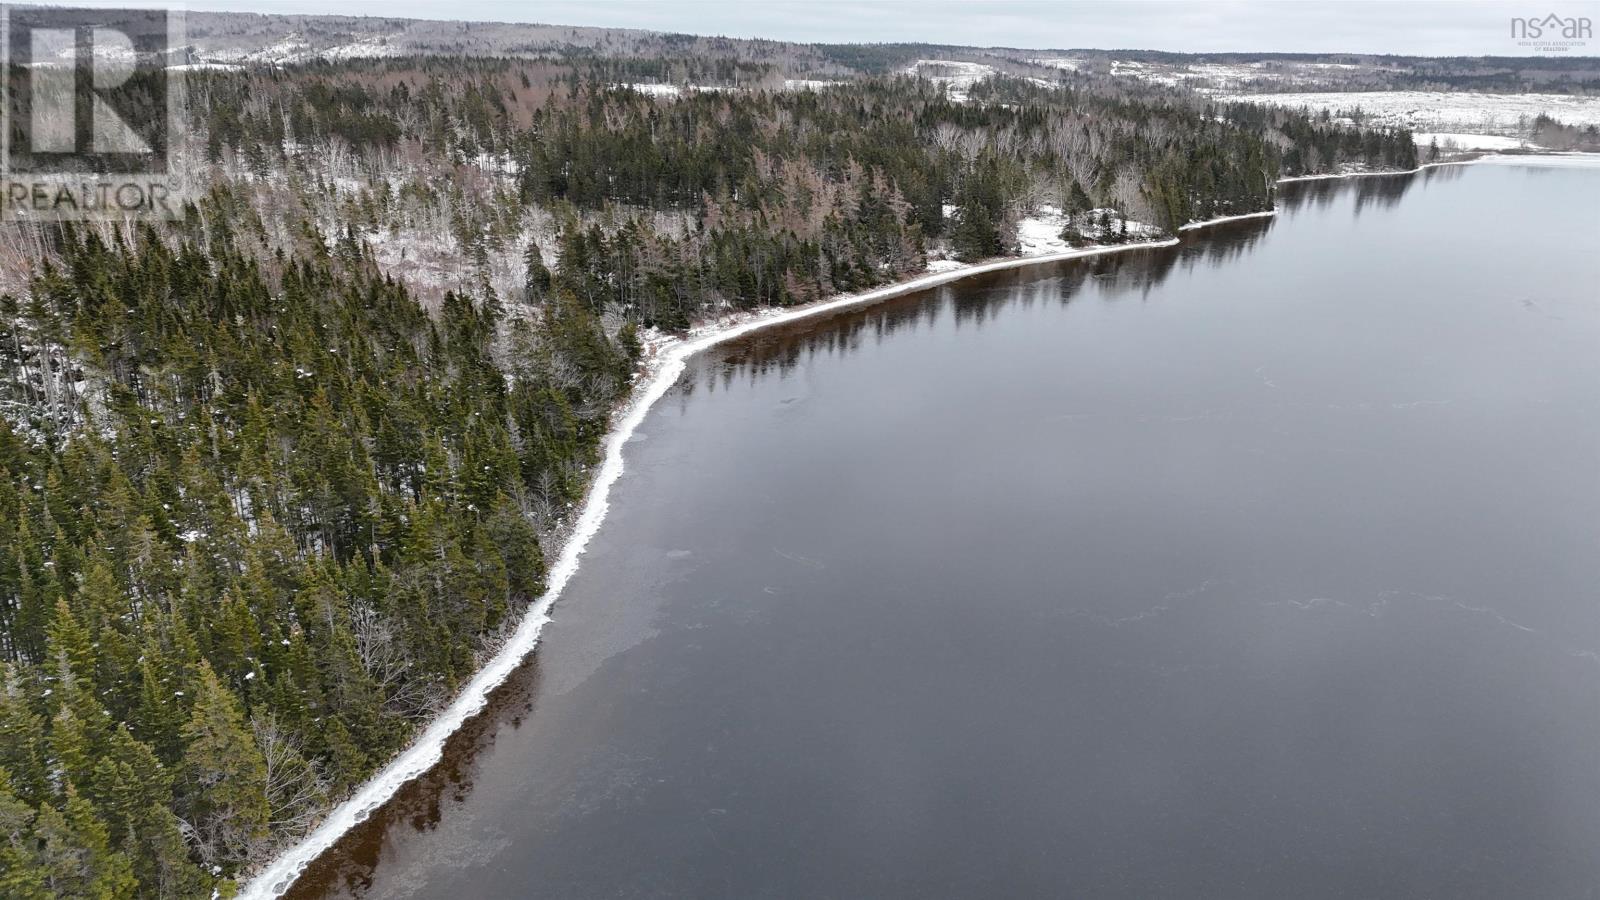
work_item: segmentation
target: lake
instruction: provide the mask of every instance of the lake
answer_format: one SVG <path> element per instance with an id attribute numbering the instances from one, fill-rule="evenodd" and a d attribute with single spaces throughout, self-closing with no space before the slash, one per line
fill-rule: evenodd
<path id="1" fill-rule="evenodd" d="M 299 897 L 1261 897 L 1600 897 L 1600 169 L 1483 165 L 1283 186 L 1279 215 L 1188 233 L 1181 245 L 994 273 L 867 308 L 756 333 L 699 356 L 630 442 L 609 515 L 530 660 L 448 747 L 443 762 L 322 858 L 295 887 Z"/>

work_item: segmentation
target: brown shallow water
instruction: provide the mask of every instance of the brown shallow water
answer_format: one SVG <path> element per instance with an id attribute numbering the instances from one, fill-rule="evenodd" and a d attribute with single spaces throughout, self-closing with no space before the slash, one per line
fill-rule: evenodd
<path id="1" fill-rule="evenodd" d="M 758 333 L 699 357 L 634 437 L 606 519 L 533 657 L 450 743 L 441 763 L 323 857 L 295 888 L 294 897 L 1600 897 L 1600 171 L 1480 167 L 1286 187 L 1280 216 L 1193 233 L 1177 247 L 991 274 L 870 308 Z"/>

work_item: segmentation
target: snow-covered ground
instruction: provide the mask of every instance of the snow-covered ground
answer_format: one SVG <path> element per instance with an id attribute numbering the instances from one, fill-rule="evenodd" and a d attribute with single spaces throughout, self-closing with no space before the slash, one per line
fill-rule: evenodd
<path id="1" fill-rule="evenodd" d="M 1504 150 L 1521 149 L 1531 147 L 1526 141 L 1514 137 L 1461 133 L 1445 133 L 1415 132 L 1414 139 L 1419 148 L 1426 148 L 1436 141 L 1441 151 Z"/>
<path id="2" fill-rule="evenodd" d="M 1021 219 L 1018 224 L 1018 239 L 1021 256 L 1030 256 L 1067 250 L 1072 247 L 1059 236 L 1065 224 L 1065 217 L 1053 207 L 1042 207 L 1035 215 Z"/>
<path id="3" fill-rule="evenodd" d="M 322 59 L 333 60 L 392 57 L 398 55 L 398 50 L 389 44 L 385 37 L 373 37 L 351 43 L 328 48 L 318 54 Z"/>
<path id="4" fill-rule="evenodd" d="M 1170 86 L 1185 85 L 1204 91 L 1240 90 L 1247 85 L 1267 82 L 1288 87 L 1326 85 L 1330 76 L 1370 67 L 1343 63 L 1327 63 L 1286 60 L 1269 60 L 1246 63 L 1172 63 L 1119 59 L 1067 57 L 1037 57 L 1027 60 L 1034 64 L 1075 72 L 1091 68 L 1114 75 Z"/>
<path id="5" fill-rule="evenodd" d="M 299 34 L 292 33 L 285 36 L 277 43 L 255 50 L 244 48 L 228 48 L 216 49 L 208 52 L 206 61 L 227 62 L 246 64 L 283 64 L 302 61 L 315 56 L 311 45 Z"/>
<path id="6" fill-rule="evenodd" d="M 965 61 L 928 59 L 921 59 L 904 69 L 903 73 L 932 81 L 947 87 L 950 98 L 956 102 L 965 102 L 970 88 L 978 82 L 993 76 L 996 70 L 990 65 Z"/>
<path id="7" fill-rule="evenodd" d="M 1271 76 L 1261 70 L 1258 64 L 1225 65 L 1221 64 L 1194 64 L 1180 67 L 1160 65 L 1131 61 L 1113 60 L 1110 65 L 1112 74 L 1131 77 L 1157 84 L 1176 85 L 1191 82 L 1200 82 L 1219 88 L 1236 86 L 1249 79 Z"/>
<path id="8" fill-rule="evenodd" d="M 521 167 L 509 151 L 498 154 L 492 154 L 486 151 L 480 151 L 476 156 L 472 158 L 471 163 L 487 173 L 511 177 L 519 175 L 521 171 Z"/>
<path id="9" fill-rule="evenodd" d="M 783 86 L 787 90 L 819 90 L 837 86 L 847 82 L 807 79 L 786 79 Z"/>
<path id="10" fill-rule="evenodd" d="M 1045 204 L 1038 207 L 1032 215 L 1018 220 L 1018 239 L 1020 256 L 1033 256 L 1059 253 L 1072 249 L 1073 245 L 1062 238 L 1061 233 L 1068 223 L 1066 214 L 1057 207 Z M 1077 230 L 1090 242 L 1106 236 L 1124 234 L 1122 220 L 1116 209 L 1094 209 L 1077 217 Z M 1160 234 L 1160 229 L 1146 223 L 1128 219 L 1125 233 L 1129 241 L 1143 241 L 1151 239 Z M 1103 227 L 1101 221 L 1109 223 Z"/>
<path id="11" fill-rule="evenodd" d="M 1235 64 L 1150 62 L 1125 59 L 1065 57 L 1036 57 L 1027 61 L 1071 72 L 1093 70 L 1155 84 L 1188 87 L 1223 100 L 1292 107 L 1332 113 L 1338 121 L 1413 130 L 1424 147 L 1435 136 L 1444 150 L 1517 150 L 1531 134 L 1533 119 L 1542 114 L 1572 127 L 1600 126 L 1600 96 L 1539 93 L 1491 94 L 1474 92 L 1314 90 L 1364 72 L 1378 72 L 1382 67 L 1356 64 L 1271 60 Z M 1298 91 L 1261 93 L 1263 82 Z"/>
<path id="12" fill-rule="evenodd" d="M 1572 168 L 1600 168 L 1600 153 L 1569 152 L 1532 155 L 1489 155 L 1472 161 L 1477 164 L 1522 166 L 1544 168 L 1549 167 Z"/>
<path id="13" fill-rule="evenodd" d="M 625 83 L 616 86 L 631 89 L 640 93 L 656 97 L 679 97 L 682 93 L 682 89 L 676 85 L 664 83 Z"/>
<path id="14" fill-rule="evenodd" d="M 1259 211 L 1219 217 L 1207 220 L 1188 223 L 1180 226 L 1179 231 L 1188 231 L 1228 222 L 1275 216 L 1277 209 L 1268 209 Z"/>
<path id="15" fill-rule="evenodd" d="M 1042 204 L 1030 215 L 1017 220 L 1018 256 L 1033 257 L 1058 254 L 1075 250 L 1074 246 L 1062 238 L 1062 232 L 1068 223 L 1068 218 L 1063 211 L 1053 205 Z M 1115 209 L 1095 209 L 1077 217 L 1077 229 L 1090 244 L 1102 236 L 1122 234 L 1122 219 Z M 1129 220 L 1126 226 L 1127 239 L 1131 241 L 1146 241 L 1160 236 L 1160 230 L 1145 223 Z M 933 259 L 928 266 L 929 272 L 944 272 L 962 268 L 965 264 L 953 260 Z M 946 218 L 954 217 L 958 208 L 951 204 L 944 204 L 943 211 Z M 1103 220 L 1109 223 L 1104 229 L 1099 223 Z"/>
<path id="16" fill-rule="evenodd" d="M 656 82 L 613 83 L 612 87 L 630 89 L 654 97 L 671 99 L 680 97 L 686 94 L 728 92 L 738 92 L 746 89 L 738 86 L 722 85 L 677 84 Z M 826 82 L 815 82 L 819 85 L 830 84 Z M 789 90 L 790 86 L 787 81 L 784 87 Z"/>
<path id="17" fill-rule="evenodd" d="M 1067 71 L 1077 71 L 1084 65 L 1085 61 L 1077 58 L 1034 58 L 1027 60 L 1037 65 L 1060 69 Z"/>
<path id="18" fill-rule="evenodd" d="M 1261 104 L 1300 107 L 1346 115 L 1359 108 L 1368 124 L 1440 133 L 1483 135 L 1519 136 L 1526 133 L 1535 117 L 1542 113 L 1567 125 L 1579 126 L 1600 125 L 1600 97 L 1548 94 L 1489 94 L 1466 92 L 1387 91 L 1383 92 L 1314 92 L 1251 94 L 1220 94 L 1219 99 Z"/>
<path id="19" fill-rule="evenodd" d="M 332 61 L 392 57 L 400 55 L 400 49 L 392 44 L 387 36 L 371 36 L 348 43 L 317 49 L 301 34 L 291 33 L 276 43 L 256 50 L 245 48 L 215 48 L 204 52 L 206 61 L 276 66 L 303 63 L 318 59 Z"/>

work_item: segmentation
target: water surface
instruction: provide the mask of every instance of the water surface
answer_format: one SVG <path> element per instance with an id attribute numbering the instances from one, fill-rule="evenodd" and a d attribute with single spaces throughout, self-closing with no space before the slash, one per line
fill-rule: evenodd
<path id="1" fill-rule="evenodd" d="M 296 890 L 304 897 L 1471 897 L 1600 897 L 1600 170 L 1471 167 L 1285 188 L 1281 215 L 1192 234 L 1180 247 L 997 273 L 868 309 L 754 335 L 700 357 L 631 441 L 610 512 L 533 658 L 447 750 L 445 761 L 317 864 Z"/>

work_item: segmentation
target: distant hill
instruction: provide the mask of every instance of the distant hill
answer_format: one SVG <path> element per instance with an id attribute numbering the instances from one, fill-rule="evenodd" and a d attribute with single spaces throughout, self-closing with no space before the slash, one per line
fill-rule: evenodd
<path id="1" fill-rule="evenodd" d="M 393 56 L 426 55 L 502 56 L 567 59 L 578 56 L 629 57 L 687 56 L 775 64 L 791 77 L 833 77 L 894 72 L 929 57 L 1003 63 L 1008 67 L 1051 69 L 1053 61 L 1071 61 L 1079 71 L 1242 90 L 1463 90 L 1498 92 L 1600 93 L 1600 57 L 1421 57 L 1356 54 L 1311 54 L 1256 52 L 1191 54 L 1132 49 L 987 48 L 913 43 L 863 44 L 815 44 L 551 24 L 446 21 L 381 17 L 274 15 L 192 11 L 187 17 L 194 62 L 283 64 Z"/>

